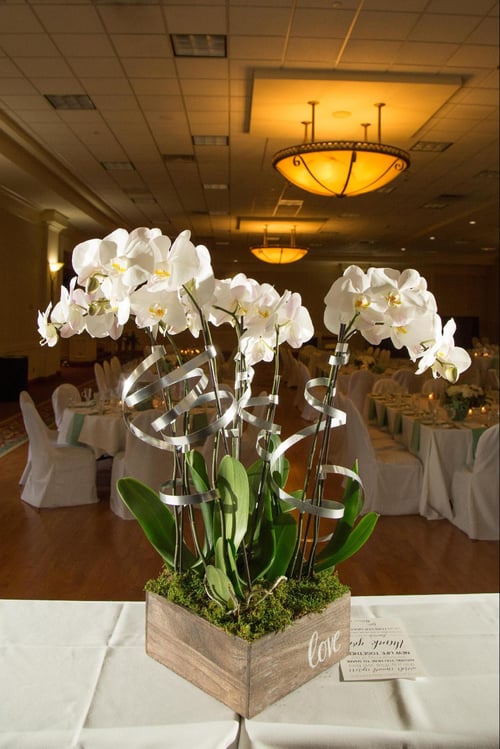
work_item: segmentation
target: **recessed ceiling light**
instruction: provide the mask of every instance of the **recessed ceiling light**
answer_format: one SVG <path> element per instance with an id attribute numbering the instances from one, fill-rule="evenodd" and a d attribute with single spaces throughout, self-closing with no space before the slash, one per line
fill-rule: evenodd
<path id="1" fill-rule="evenodd" d="M 435 236 L 429 236 L 429 240 L 433 241 L 437 238 Z"/>
<path id="2" fill-rule="evenodd" d="M 474 220 L 470 220 L 468 223 L 471 225 L 475 225 L 476 223 L 476 221 Z"/>
<path id="3" fill-rule="evenodd" d="M 226 40 L 226 35 L 202 34 L 171 34 L 170 38 L 175 57 L 210 57 L 225 58 L 227 55 Z"/>
<path id="4" fill-rule="evenodd" d="M 96 108 L 90 97 L 86 95 L 76 94 L 58 95 L 60 94 L 53 94 L 51 95 L 44 95 L 44 97 L 51 105 L 53 107 L 58 110 L 94 110 Z"/>

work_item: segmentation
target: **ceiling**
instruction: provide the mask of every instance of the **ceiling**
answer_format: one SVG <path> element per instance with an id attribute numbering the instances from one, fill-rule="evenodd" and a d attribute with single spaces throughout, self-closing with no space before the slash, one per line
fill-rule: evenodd
<path id="1" fill-rule="evenodd" d="M 28 213 L 44 211 L 83 236 L 102 236 L 117 227 L 156 226 L 171 237 L 188 228 L 195 242 L 209 246 L 217 274 L 262 272 L 263 264 L 252 256 L 248 247 L 260 243 L 267 225 L 269 244 L 286 240 L 295 226 L 298 244 L 310 248 L 307 257 L 289 268 L 297 271 L 323 269 L 333 262 L 421 267 L 426 264 L 496 265 L 498 261 L 498 3 L 493 0 L 211 0 L 0 0 L 0 203 Z M 382 142 L 408 150 L 412 166 L 381 192 L 345 199 L 314 196 L 286 183 L 271 164 L 274 152 L 303 141 L 311 100 L 317 100 L 315 140 L 363 139 L 362 123 L 371 123 L 367 139 L 376 141 L 377 102 L 382 102 Z M 220 57 L 175 56 L 170 34 L 224 35 L 226 44 L 215 48 Z M 55 109 L 46 97 L 56 95 L 89 96 L 91 109 Z"/>

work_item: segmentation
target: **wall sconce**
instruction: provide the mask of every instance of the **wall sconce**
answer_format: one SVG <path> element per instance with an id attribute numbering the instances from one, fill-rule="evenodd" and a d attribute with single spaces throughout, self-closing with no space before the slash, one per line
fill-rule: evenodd
<path id="1" fill-rule="evenodd" d="M 54 284 L 58 273 L 63 267 L 65 263 L 57 261 L 52 262 L 53 261 L 49 262 L 50 280 L 50 299 L 52 302 L 53 298 Z"/>

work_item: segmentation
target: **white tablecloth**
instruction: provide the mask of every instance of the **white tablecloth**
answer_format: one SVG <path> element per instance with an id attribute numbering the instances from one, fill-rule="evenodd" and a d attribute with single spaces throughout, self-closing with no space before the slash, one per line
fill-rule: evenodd
<path id="1" fill-rule="evenodd" d="M 68 408 L 64 411 L 58 435 L 58 442 L 73 444 L 85 444 L 93 449 L 97 458 L 107 454 L 113 456 L 125 449 L 126 429 L 120 409 L 109 410 L 101 414 L 95 409 L 81 408 Z"/>
<path id="2" fill-rule="evenodd" d="M 220 703 L 147 656 L 144 647 L 144 603 L 33 601 L 0 601 L 0 748 L 6 749 L 224 749 L 237 746 L 238 716 Z"/>
<path id="3" fill-rule="evenodd" d="M 239 719 L 231 710 L 147 656 L 144 650 L 144 604 L 112 602 L 0 601 L 0 748 L 5 749 L 247 749 L 347 749 L 388 749 L 406 747 L 413 749 L 498 749 L 498 595 L 352 597 L 352 618 L 400 617 L 427 675 L 416 679 L 361 682 L 342 682 L 338 664 L 250 720 L 241 721 L 241 734 L 238 739 Z"/>
<path id="4" fill-rule="evenodd" d="M 427 675 L 413 680 L 386 680 L 367 682 L 341 681 L 338 664 L 265 710 L 253 719 L 244 721 L 240 743 L 241 749 L 387 749 L 407 747 L 413 749 L 499 749 L 498 714 L 498 597 L 494 595 L 472 595 L 468 596 L 422 596 L 352 597 L 352 617 L 400 617 Z"/>
<path id="5" fill-rule="evenodd" d="M 451 486 L 454 472 L 462 469 L 473 462 L 475 444 L 481 434 L 488 426 L 479 420 L 467 417 L 466 422 L 448 422 L 435 425 L 423 421 L 410 413 L 405 413 L 401 406 L 390 405 L 382 398 L 372 399 L 367 412 L 371 415 L 375 409 L 377 423 L 387 429 L 393 437 L 421 460 L 423 467 L 423 482 L 419 508 L 420 514 L 429 519 L 446 518 L 452 520 L 453 510 L 451 502 Z M 426 408 L 428 399 L 424 398 L 420 400 Z M 408 400 L 407 409 L 412 404 Z"/>

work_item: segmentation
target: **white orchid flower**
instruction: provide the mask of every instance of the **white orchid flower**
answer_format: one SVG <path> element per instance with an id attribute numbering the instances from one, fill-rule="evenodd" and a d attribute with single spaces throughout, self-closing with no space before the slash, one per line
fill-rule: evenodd
<path id="1" fill-rule="evenodd" d="M 133 293 L 130 300 L 132 312 L 135 316 L 136 325 L 140 328 L 151 328 L 157 325 L 164 331 L 170 334 L 177 334 L 186 329 L 187 325 L 185 310 L 179 299 L 177 292 L 171 291 L 159 290 L 153 285 L 152 287 L 144 286 Z"/>
<path id="2" fill-rule="evenodd" d="M 352 265 L 347 268 L 342 276 L 335 280 L 325 298 L 324 324 L 327 329 L 334 334 L 338 334 L 341 324 L 349 324 L 371 303 L 365 292 L 369 287 L 369 277 L 357 266 Z"/>
<path id="3" fill-rule="evenodd" d="M 263 331 L 248 329 L 240 338 L 239 346 L 240 352 L 244 355 L 246 365 L 250 367 L 262 361 L 269 362 L 273 361 L 276 353 L 275 349 L 276 345 L 276 334 L 263 335 Z"/>
<path id="4" fill-rule="evenodd" d="M 84 317 L 87 311 L 87 295 L 81 290 L 75 288 L 77 278 L 75 276 L 70 282 L 69 290 L 62 286 L 60 292 L 60 299 L 53 308 L 51 315 L 51 320 L 58 328 L 60 337 L 66 338 L 82 332 L 85 328 L 85 321 Z"/>
<path id="5" fill-rule="evenodd" d="M 92 239 L 77 245 L 74 250 L 72 259 L 74 270 L 78 275 L 78 283 L 88 286 L 91 279 L 97 279 L 97 283 L 109 276 L 121 276 L 123 284 L 130 290 L 147 281 L 153 273 L 155 265 L 153 248 L 150 243 L 161 236 L 161 230 L 140 227 L 129 234 L 125 229 L 117 229 L 102 240 Z"/>
<path id="6" fill-rule="evenodd" d="M 204 307 L 209 323 L 217 327 L 225 323 L 235 326 L 235 317 L 238 311 L 238 303 L 233 295 L 231 286 L 233 279 L 228 278 L 222 280 L 216 279 L 215 284 L 213 297 L 210 303 Z"/>
<path id="7" fill-rule="evenodd" d="M 442 325 L 440 317 L 436 314 L 435 338 L 419 358 L 419 363 L 416 373 L 420 374 L 431 367 L 434 378 L 441 377 L 453 383 L 457 381 L 460 374 L 471 365 L 471 358 L 466 350 L 454 345 L 454 334 L 456 330 L 456 323 L 452 317 L 441 330 Z"/>
<path id="8" fill-rule="evenodd" d="M 51 347 L 55 346 L 59 339 L 56 326 L 49 320 L 52 306 L 50 301 L 44 313 L 39 310 L 37 320 L 38 325 L 37 329 L 41 339 L 41 345 L 47 345 Z"/>
<path id="9" fill-rule="evenodd" d="M 286 342 L 293 348 L 299 348 L 314 335 L 314 329 L 310 315 L 308 311 L 302 304 L 301 294 L 293 292 L 286 291 L 282 298 L 282 302 L 279 306 L 277 312 L 278 340 L 278 344 Z"/>

